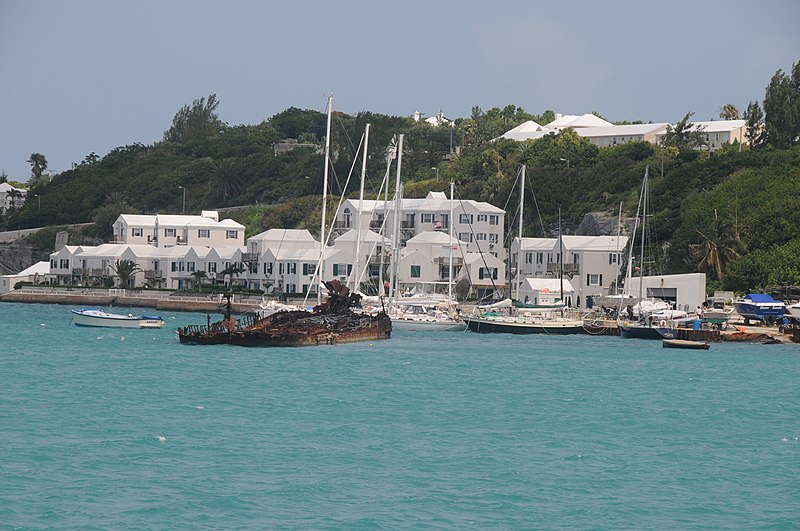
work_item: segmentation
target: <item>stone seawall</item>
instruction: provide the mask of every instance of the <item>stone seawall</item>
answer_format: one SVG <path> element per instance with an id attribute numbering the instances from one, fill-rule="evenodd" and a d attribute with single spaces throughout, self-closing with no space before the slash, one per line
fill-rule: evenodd
<path id="1" fill-rule="evenodd" d="M 0 302 L 36 303 L 69 305 L 77 307 L 96 306 L 107 307 L 111 306 L 124 307 L 150 307 L 166 311 L 205 312 L 219 312 L 221 305 L 217 298 L 207 300 L 172 298 L 163 298 L 111 295 L 87 294 L 41 293 L 11 292 L 0 296 Z M 253 302 L 243 303 L 233 302 L 232 307 L 234 312 L 241 313 L 258 309 L 258 304 Z"/>

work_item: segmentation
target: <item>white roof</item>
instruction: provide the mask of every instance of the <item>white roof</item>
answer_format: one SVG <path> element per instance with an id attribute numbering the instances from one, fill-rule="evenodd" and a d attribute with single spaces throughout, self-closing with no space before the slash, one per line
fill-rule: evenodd
<path id="1" fill-rule="evenodd" d="M 49 261 L 41 261 L 32 265 L 16 274 L 19 275 L 31 275 L 38 274 L 42 275 L 50 273 L 50 265 Z"/>
<path id="2" fill-rule="evenodd" d="M 580 115 L 569 115 L 557 116 L 557 118 L 544 126 L 550 129 L 561 129 L 571 127 L 571 128 L 596 127 L 613 126 L 613 124 L 591 113 Z"/>
<path id="3" fill-rule="evenodd" d="M 271 229 L 250 237 L 248 240 L 269 241 L 282 242 L 280 241 L 295 242 L 317 242 L 307 229 L 276 229 Z"/>
<path id="4" fill-rule="evenodd" d="M 361 240 L 367 242 L 375 242 L 382 241 L 384 238 L 379 234 L 371 230 L 365 230 L 361 232 Z M 357 241 L 359 236 L 358 231 L 354 229 L 350 229 L 345 233 L 335 239 L 336 242 L 344 242 Z M 384 240 L 389 242 L 389 237 Z"/>
<path id="5" fill-rule="evenodd" d="M 628 243 L 628 236 L 620 236 L 617 244 L 617 236 L 592 236 L 562 235 L 564 249 L 574 251 L 578 250 L 591 251 L 607 251 L 609 252 L 622 251 Z"/>
<path id="6" fill-rule="evenodd" d="M 0 183 L 0 192 L 6 192 L 6 193 L 12 190 L 15 190 L 19 192 L 26 193 L 27 193 L 27 189 L 18 188 L 14 187 L 6 182 L 2 182 L 4 183 Z"/>
<path id="7" fill-rule="evenodd" d="M 503 134 L 500 138 L 504 138 L 513 140 L 522 141 L 534 138 L 539 138 L 551 132 L 550 130 L 533 121 L 526 121 Z"/>
<path id="8" fill-rule="evenodd" d="M 117 222 L 121 220 L 125 222 L 129 225 L 155 225 L 156 219 L 156 215 L 121 214 L 117 219 Z"/>
<path id="9" fill-rule="evenodd" d="M 694 130 L 703 126 L 703 132 L 709 133 L 726 132 L 737 130 L 745 126 L 746 122 L 745 120 L 722 120 L 718 121 L 704 121 L 692 122 L 690 130 Z"/>
<path id="10" fill-rule="evenodd" d="M 524 236 L 521 240 L 521 251 L 542 250 L 552 250 L 556 242 L 556 238 L 524 238 Z"/>
<path id="11" fill-rule="evenodd" d="M 528 290 L 535 291 L 545 292 L 560 293 L 561 289 L 561 279 L 555 278 L 546 278 L 538 277 L 536 278 L 525 278 L 524 283 Z M 563 280 L 564 293 L 575 292 L 574 288 L 569 279 L 565 278 Z"/>
<path id="12" fill-rule="evenodd" d="M 595 127 L 591 127 L 576 129 L 576 133 L 580 136 L 589 138 L 611 136 L 630 136 L 645 135 L 659 132 L 666 129 L 669 124 L 665 123 L 652 123 L 648 124 L 634 124 L 614 126 Z"/>
<path id="13" fill-rule="evenodd" d="M 447 233 L 436 231 L 423 231 L 408 240 L 406 244 L 422 244 L 427 243 L 449 245 L 451 240 L 449 234 Z M 460 242 L 454 235 L 452 241 L 455 246 Z"/>

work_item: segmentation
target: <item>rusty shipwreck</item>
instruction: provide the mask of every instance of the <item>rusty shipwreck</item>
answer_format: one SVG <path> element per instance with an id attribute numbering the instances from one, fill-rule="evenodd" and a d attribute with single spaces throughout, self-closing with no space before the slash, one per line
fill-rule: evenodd
<path id="1" fill-rule="evenodd" d="M 360 304 L 360 295 L 353 293 L 337 280 L 323 282 L 328 291 L 328 298 L 310 312 L 304 310 L 280 311 L 263 317 L 256 314 L 249 314 L 237 319 L 232 317 L 230 302 L 225 307 L 224 320 L 206 325 L 191 325 L 178 330 L 180 342 L 186 344 L 199 344 L 203 345 L 224 344 L 259 347 L 308 346 L 388 339 L 391 335 L 392 327 L 391 320 L 384 311 L 374 315 L 354 311 Z"/>

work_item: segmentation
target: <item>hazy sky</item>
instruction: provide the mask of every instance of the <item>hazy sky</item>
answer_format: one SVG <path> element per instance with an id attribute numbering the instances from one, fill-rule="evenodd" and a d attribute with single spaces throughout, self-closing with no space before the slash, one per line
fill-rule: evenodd
<path id="1" fill-rule="evenodd" d="M 434 114 L 441 109 L 449 118 L 468 117 L 473 105 L 486 109 L 514 104 L 536 114 L 548 109 L 569 115 L 597 111 L 610 120 L 676 121 L 692 110 L 698 120 L 717 118 L 720 106 L 730 102 L 743 111 L 750 100 L 762 101 L 765 87 L 778 68 L 787 72 L 800 57 L 800 0 L 777 0 L 559 1 L 509 0 L 416 1 L 270 1 L 142 0 L 0 0 L 0 168 L 13 180 L 28 180 L 30 153 L 44 153 L 53 171 L 63 171 L 93 151 L 102 156 L 116 146 L 159 141 L 179 108 L 197 98 L 217 93 L 220 119 L 230 124 L 255 124 L 292 106 L 324 111 L 327 95 L 333 93 L 335 110 L 351 113 L 367 110 L 390 115 Z"/>

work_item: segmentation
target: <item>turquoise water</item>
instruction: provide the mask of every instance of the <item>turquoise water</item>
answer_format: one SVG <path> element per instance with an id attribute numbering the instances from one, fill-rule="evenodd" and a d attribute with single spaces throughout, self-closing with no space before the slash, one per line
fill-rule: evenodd
<path id="1" fill-rule="evenodd" d="M 157 331 L 96 329 L 71 327 L 68 306 L 0 304 L 0 526 L 28 528 L 309 528 L 313 529 L 432 528 L 512 529 L 533 528 L 795 528 L 800 524 L 800 346 L 714 344 L 709 352 L 662 349 L 659 342 L 600 337 L 531 337 L 461 333 L 396 332 L 390 341 L 326 347 L 283 349 L 181 346 L 173 330 L 184 324 L 205 322 L 205 314 L 162 313 L 168 327 Z"/>

